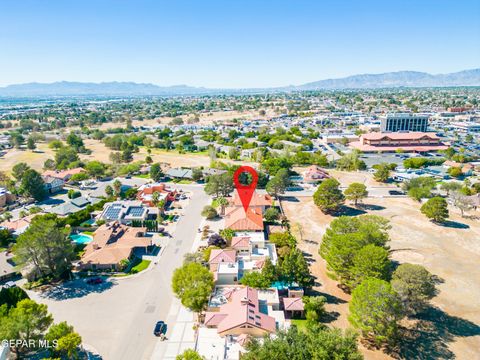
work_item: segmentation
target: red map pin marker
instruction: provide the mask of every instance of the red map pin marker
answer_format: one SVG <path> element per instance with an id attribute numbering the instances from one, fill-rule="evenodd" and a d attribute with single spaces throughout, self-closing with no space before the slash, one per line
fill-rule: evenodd
<path id="1" fill-rule="evenodd" d="M 248 166 L 240 166 L 235 172 L 233 178 L 235 186 L 243 206 L 246 213 L 248 209 L 250 202 L 255 191 L 258 180 L 258 175 L 256 171 L 252 167 Z M 239 178 L 241 173 L 248 173 L 252 175 L 252 180 L 250 184 L 246 185 L 242 184 Z"/>

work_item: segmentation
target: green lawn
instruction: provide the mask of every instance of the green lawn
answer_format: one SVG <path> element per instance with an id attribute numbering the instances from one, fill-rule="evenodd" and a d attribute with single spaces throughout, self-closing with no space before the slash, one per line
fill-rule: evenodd
<path id="1" fill-rule="evenodd" d="M 173 180 L 172 182 L 179 184 L 191 184 L 194 182 L 191 180 L 186 179 L 183 179 L 179 180 Z"/>
<path id="2" fill-rule="evenodd" d="M 142 271 L 148 268 L 149 265 L 151 261 L 149 260 L 143 260 L 136 265 L 130 269 L 130 273 L 137 273 Z"/>
<path id="3" fill-rule="evenodd" d="M 304 319 L 292 319 L 291 322 L 292 324 L 297 326 L 298 330 L 305 331 L 306 331 L 306 322 L 308 322 Z"/>
<path id="4" fill-rule="evenodd" d="M 86 235 L 93 236 L 94 232 L 92 231 L 83 231 L 82 233 Z"/>
<path id="5" fill-rule="evenodd" d="M 141 174 L 135 175 L 133 176 L 137 178 L 150 179 L 150 174 L 146 173 L 148 174 Z"/>

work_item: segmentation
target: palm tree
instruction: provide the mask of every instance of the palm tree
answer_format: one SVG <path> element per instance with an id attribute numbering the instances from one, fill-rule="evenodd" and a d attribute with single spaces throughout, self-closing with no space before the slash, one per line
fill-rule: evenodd
<path id="1" fill-rule="evenodd" d="M 221 209 L 221 215 L 224 215 L 225 213 L 225 208 L 229 203 L 227 199 L 223 197 L 219 197 L 217 200 L 217 204 L 220 205 Z"/>
<path id="2" fill-rule="evenodd" d="M 113 196 L 114 192 L 112 186 L 108 185 L 105 188 L 105 194 L 109 197 Z"/>
<path id="3" fill-rule="evenodd" d="M 153 191 L 152 198 L 152 202 L 154 206 L 158 207 L 158 206 L 160 199 L 160 193 L 156 191 L 154 193 Z"/>
<path id="4" fill-rule="evenodd" d="M 121 192 L 122 183 L 117 179 L 113 182 L 113 188 L 115 192 L 115 194 L 117 197 L 120 196 Z"/>

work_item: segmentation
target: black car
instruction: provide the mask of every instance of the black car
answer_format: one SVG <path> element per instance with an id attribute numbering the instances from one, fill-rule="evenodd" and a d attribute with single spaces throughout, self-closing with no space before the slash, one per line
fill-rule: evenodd
<path id="1" fill-rule="evenodd" d="M 154 335 L 157 336 L 162 336 L 166 335 L 167 326 L 164 321 L 158 321 L 155 326 L 154 331 Z"/>

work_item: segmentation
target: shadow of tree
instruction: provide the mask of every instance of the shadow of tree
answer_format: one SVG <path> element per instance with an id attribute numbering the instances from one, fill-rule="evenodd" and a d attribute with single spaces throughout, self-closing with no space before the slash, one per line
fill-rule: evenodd
<path id="1" fill-rule="evenodd" d="M 402 359 L 455 359 L 455 354 L 448 348 L 448 344 L 453 341 L 455 337 L 468 337 L 480 335 L 480 326 L 468 320 L 449 315 L 440 309 L 435 307 L 429 307 L 422 313 L 417 315 L 418 322 L 415 327 L 409 329 L 405 328 L 401 328 L 401 340 L 395 357 Z"/>
<path id="2" fill-rule="evenodd" d="M 308 292 L 307 296 L 322 296 L 326 298 L 326 302 L 330 304 L 343 304 L 347 302 L 347 301 L 335 296 L 328 293 L 324 293 L 324 292 L 313 289 L 310 289 Z"/>
<path id="3" fill-rule="evenodd" d="M 471 227 L 467 224 L 461 223 L 454 221 L 453 221 L 448 220 L 444 222 L 438 225 L 440 225 L 446 227 L 460 229 L 468 229 Z"/>
<path id="4" fill-rule="evenodd" d="M 100 284 L 86 284 L 83 279 L 77 279 L 69 282 L 65 282 L 59 285 L 50 287 L 44 290 L 40 295 L 40 296 L 54 300 L 62 300 L 74 298 L 78 298 L 83 297 L 91 293 L 101 293 L 111 288 L 118 283 L 110 279 L 105 280 Z"/>
<path id="5" fill-rule="evenodd" d="M 363 210 L 378 211 L 383 210 L 386 208 L 383 206 L 372 204 L 359 204 L 358 207 L 359 208 Z"/>
<path id="6" fill-rule="evenodd" d="M 357 216 L 366 214 L 366 211 L 363 210 L 359 208 L 356 208 L 347 206 L 343 206 L 341 210 L 338 214 L 334 214 L 337 216 L 343 215 L 348 216 Z"/>

